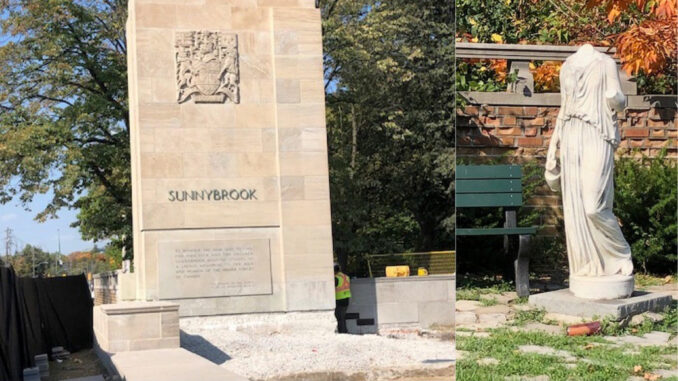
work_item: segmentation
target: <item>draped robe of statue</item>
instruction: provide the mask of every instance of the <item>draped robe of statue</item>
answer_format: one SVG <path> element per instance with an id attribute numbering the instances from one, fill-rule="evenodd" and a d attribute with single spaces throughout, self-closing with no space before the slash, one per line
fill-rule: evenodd
<path id="1" fill-rule="evenodd" d="M 616 217 L 613 213 L 613 196 L 614 152 L 620 141 L 620 135 L 615 111 L 623 109 L 625 101 L 616 65 L 612 58 L 588 45 L 584 45 L 574 54 L 567 58 L 560 71 L 561 97 L 561 107 L 548 151 L 545 176 L 548 184 L 553 190 L 561 189 L 570 275 L 570 289 L 576 296 L 591 299 L 611 299 L 629 297 L 633 290 L 633 267 L 630 247 L 623 235 Z"/>

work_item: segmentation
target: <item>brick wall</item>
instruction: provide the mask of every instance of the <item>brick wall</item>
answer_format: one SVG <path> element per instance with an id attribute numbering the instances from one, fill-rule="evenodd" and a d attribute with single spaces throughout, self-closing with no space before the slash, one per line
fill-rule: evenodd
<path id="1" fill-rule="evenodd" d="M 113 304 L 117 302 L 118 279 L 116 272 L 107 272 L 105 273 L 96 274 L 93 276 L 94 288 L 94 296 L 95 294 L 94 303 L 95 305 L 108 304 Z"/>
<path id="2" fill-rule="evenodd" d="M 544 157 L 553 131 L 559 110 L 558 106 L 516 106 L 470 105 L 458 110 L 456 122 L 457 134 L 457 157 L 497 156 L 505 154 L 524 157 Z M 667 147 L 669 157 L 676 158 L 678 150 L 676 145 L 678 118 L 675 108 L 650 108 L 648 109 L 630 109 L 618 114 L 622 137 L 618 154 L 628 154 L 635 149 L 649 156 L 655 156 L 662 148 Z"/>

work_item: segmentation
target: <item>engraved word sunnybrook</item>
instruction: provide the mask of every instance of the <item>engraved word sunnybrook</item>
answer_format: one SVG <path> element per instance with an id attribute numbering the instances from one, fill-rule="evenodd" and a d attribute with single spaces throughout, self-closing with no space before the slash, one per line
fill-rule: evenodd
<path id="1" fill-rule="evenodd" d="M 258 200 L 256 194 L 256 189 L 214 189 L 212 190 L 192 190 L 188 191 L 184 190 L 183 191 L 173 190 L 169 191 L 168 199 L 170 202 L 201 201 L 221 201 L 254 200 Z"/>

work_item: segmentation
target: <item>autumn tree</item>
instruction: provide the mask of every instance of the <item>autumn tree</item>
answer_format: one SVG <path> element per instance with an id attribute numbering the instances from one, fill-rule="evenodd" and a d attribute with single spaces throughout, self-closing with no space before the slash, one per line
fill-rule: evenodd
<path id="1" fill-rule="evenodd" d="M 77 225 L 84 239 L 110 239 L 121 245 L 121 236 L 131 237 L 131 203 L 128 108 L 127 97 L 125 26 L 127 4 L 126 0 L 5 0 L 0 3 L 1 14 L 0 27 L 6 42 L 0 48 L 0 203 L 17 198 L 27 206 L 37 194 L 51 194 L 51 200 L 35 217 L 41 221 L 54 216 L 60 208 L 79 208 Z"/>
<path id="2" fill-rule="evenodd" d="M 604 6 L 607 12 L 607 19 L 610 24 L 617 22 L 621 17 L 623 13 L 630 13 L 631 8 L 635 7 L 637 12 L 641 13 L 640 17 L 631 17 L 629 28 L 617 36 L 616 41 L 617 53 L 622 61 L 624 69 L 630 74 L 637 74 L 642 71 L 648 74 L 654 74 L 666 71 L 668 66 L 675 65 L 677 51 L 676 30 L 677 26 L 676 7 L 676 0 L 587 0 L 587 7 Z"/>
<path id="3" fill-rule="evenodd" d="M 578 45 L 589 43 L 598 46 L 615 46 L 625 70 L 635 76 L 640 92 L 644 94 L 676 93 L 676 0 L 609 0 L 505 1 L 488 3 L 482 0 L 457 0 L 457 38 L 462 41 L 479 42 Z M 558 63 L 544 63 L 534 62 L 535 87 L 543 91 L 557 91 Z M 496 63 L 487 63 L 484 67 L 480 65 L 462 76 L 486 78 L 486 74 L 478 75 L 478 68 L 495 71 L 497 80 L 500 84 L 506 77 L 505 69 Z"/>

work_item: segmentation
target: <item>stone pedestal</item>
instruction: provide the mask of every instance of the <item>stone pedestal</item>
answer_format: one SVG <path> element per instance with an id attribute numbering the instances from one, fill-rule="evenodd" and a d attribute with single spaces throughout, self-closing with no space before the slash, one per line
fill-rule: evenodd
<path id="1" fill-rule="evenodd" d="M 633 294 L 634 288 L 634 279 L 633 275 L 626 276 L 624 275 L 613 275 L 609 276 L 590 277 L 586 276 L 570 276 L 569 288 L 573 295 L 579 298 L 593 300 L 610 300 L 628 298 Z"/>
<path id="2" fill-rule="evenodd" d="M 178 348 L 180 344 L 180 334 L 178 310 L 179 304 L 164 302 L 127 302 L 115 304 L 103 305 L 94 307 L 93 320 L 94 332 L 97 344 L 100 349 L 109 353 L 168 348 Z"/>
<path id="3" fill-rule="evenodd" d="M 243 1 L 130 0 L 127 26 L 134 246 L 134 299 L 146 301 L 170 300 L 180 304 L 180 316 L 195 316 L 276 312 L 329 311 L 334 309 L 333 259 L 324 101 L 323 59 L 320 10 L 311 1 Z"/>
<path id="4" fill-rule="evenodd" d="M 578 298 L 568 289 L 560 290 L 531 295 L 529 298 L 529 303 L 538 307 L 542 307 L 549 312 L 581 317 L 586 318 L 598 317 L 599 318 L 609 317 L 618 321 L 634 315 L 649 311 L 660 311 L 669 306 L 672 300 L 671 296 L 665 294 L 636 291 L 628 298 L 609 300 L 593 300 Z"/>

